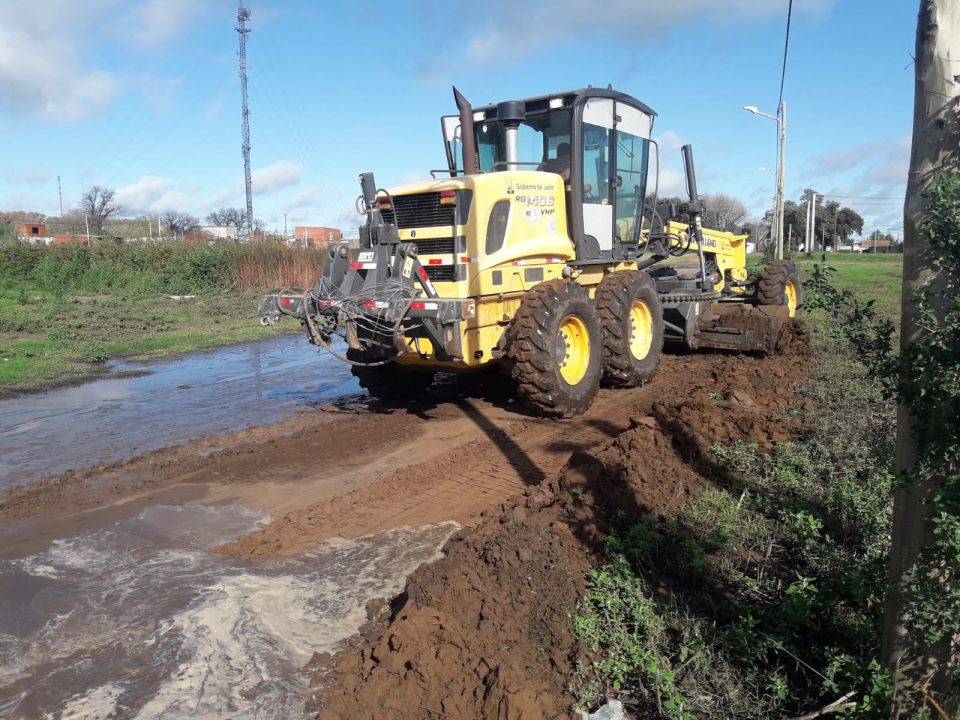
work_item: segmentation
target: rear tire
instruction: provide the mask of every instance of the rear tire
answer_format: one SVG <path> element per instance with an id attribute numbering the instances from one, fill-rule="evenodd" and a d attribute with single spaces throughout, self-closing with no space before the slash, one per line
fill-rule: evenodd
<path id="1" fill-rule="evenodd" d="M 538 284 L 526 294 L 507 331 L 508 339 L 506 366 L 517 384 L 520 395 L 539 414 L 551 417 L 568 417 L 586 412 L 598 392 L 602 371 L 602 332 L 596 309 L 587 289 L 575 282 L 557 279 Z"/>
<path id="2" fill-rule="evenodd" d="M 757 305 L 766 306 L 788 306 L 790 318 L 797 317 L 799 307 L 802 301 L 802 293 L 798 270 L 793 262 L 784 260 L 777 260 L 765 265 L 757 282 L 755 299 Z"/>
<path id="3" fill-rule="evenodd" d="M 638 386 L 652 379 L 656 374 L 662 355 L 664 326 L 662 308 L 653 280 L 644 272 L 633 270 L 611 272 L 599 285 L 596 294 L 597 306 L 603 332 L 603 356 L 604 378 L 610 384 L 625 387 Z"/>
<path id="4" fill-rule="evenodd" d="M 358 380 L 360 387 L 368 392 L 374 398 L 385 401 L 401 399 L 410 399 L 423 394 L 434 381 L 435 372 L 408 369 L 393 362 L 372 366 L 351 365 L 351 373 Z M 349 350 L 347 354 L 348 359 L 357 362 L 375 362 L 361 352 Z"/>

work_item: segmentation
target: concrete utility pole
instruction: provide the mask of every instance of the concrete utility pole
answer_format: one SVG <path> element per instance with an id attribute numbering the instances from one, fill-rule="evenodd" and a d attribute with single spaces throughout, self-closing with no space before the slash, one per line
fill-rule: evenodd
<path id="1" fill-rule="evenodd" d="M 777 215 L 778 241 L 775 259 L 782 260 L 784 256 L 783 229 L 784 221 L 784 201 L 785 167 L 786 123 L 786 102 L 781 100 L 778 111 L 779 147 L 779 155 L 777 181 Z"/>
<path id="2" fill-rule="evenodd" d="M 288 229 L 287 228 L 287 213 L 283 213 L 284 221 L 284 238 L 288 237 L 287 236 Z"/>
<path id="3" fill-rule="evenodd" d="M 811 213 L 811 237 L 815 240 L 816 207 L 818 197 L 815 191 L 812 196 Z M 823 252 L 825 248 L 821 245 L 820 251 Z"/>
<path id="4" fill-rule="evenodd" d="M 762 112 L 755 106 L 745 106 L 741 108 L 752 113 L 775 121 L 778 125 L 778 158 L 776 178 L 776 189 L 774 215 L 771 227 L 771 238 L 775 244 L 775 259 L 783 259 L 784 213 L 785 156 L 786 132 L 786 106 L 785 101 L 781 101 L 776 116 Z"/>
<path id="5" fill-rule="evenodd" d="M 925 332 L 916 301 L 918 293 L 931 288 L 931 311 L 941 323 L 949 308 L 957 277 L 937 277 L 936 252 L 921 227 L 928 214 L 928 186 L 939 174 L 957 174 L 960 168 L 956 137 L 960 136 L 960 84 L 953 80 L 957 73 L 957 44 L 960 39 L 960 4 L 954 0 L 920 0 L 915 51 L 915 88 L 912 145 L 904 209 L 904 244 L 900 341 L 902 353 L 924 339 Z M 934 504 L 930 502 L 940 491 L 951 470 L 947 465 L 895 488 L 891 544 L 882 654 L 893 675 L 893 718 L 914 717 L 930 696 L 942 701 L 951 687 L 954 668 L 954 631 L 948 632 L 937 643 L 929 644 L 909 626 L 909 574 L 935 536 Z M 897 474 L 912 472 L 918 461 L 917 423 L 908 405 L 899 404 L 894 469 Z M 927 435 L 952 426 L 960 411 L 951 395 L 927 384 L 926 390 L 942 397 L 941 403 L 927 406 L 935 421 L 926 431 Z M 950 564 L 945 562 L 945 567 L 927 578 L 941 586 L 945 597 L 951 590 Z M 931 382 L 904 369 L 900 378 L 902 385 L 918 393 L 920 384 Z"/>
<path id="6" fill-rule="evenodd" d="M 60 217 L 63 218 L 63 206 L 62 195 L 61 176 L 57 176 L 58 185 L 58 189 L 60 212 Z"/>

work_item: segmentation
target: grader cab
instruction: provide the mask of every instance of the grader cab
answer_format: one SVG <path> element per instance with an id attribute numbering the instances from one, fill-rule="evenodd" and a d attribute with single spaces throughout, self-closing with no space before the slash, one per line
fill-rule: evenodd
<path id="1" fill-rule="evenodd" d="M 454 88 L 458 114 L 441 118 L 448 168 L 431 172 L 435 179 L 384 189 L 378 187 L 371 172 L 360 175 L 359 208 L 365 217 L 358 240 L 331 246 L 319 282 L 305 293 L 277 292 L 266 297 L 260 307 L 266 322 L 288 314 L 301 319 L 311 342 L 325 347 L 351 365 L 362 386 L 379 397 L 421 393 L 438 371 L 467 372 L 496 363 L 516 381 L 518 391 L 539 414 L 563 418 L 588 409 L 601 383 L 635 387 L 656 374 L 664 341 L 694 347 L 773 353 L 788 341 L 787 325 L 800 303 L 800 283 L 792 262 L 770 263 L 755 283 L 747 279 L 745 237 L 703 228 L 691 147 L 683 147 L 689 201 L 662 216 L 657 209 L 658 150 L 650 134 L 657 113 L 633 97 L 612 89 L 589 88 L 475 108 Z M 332 344 L 335 334 L 345 341 L 344 353 Z M 688 266 L 676 263 L 685 254 L 696 260 Z"/>

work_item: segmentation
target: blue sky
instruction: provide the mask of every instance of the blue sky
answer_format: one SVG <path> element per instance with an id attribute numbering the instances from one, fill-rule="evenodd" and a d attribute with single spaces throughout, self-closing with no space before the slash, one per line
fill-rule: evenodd
<path id="1" fill-rule="evenodd" d="M 694 145 L 701 192 L 726 192 L 740 197 L 758 217 L 772 202 L 776 161 L 776 124 L 739 109 L 746 104 L 776 113 L 787 0 L 538 0 L 473 3 L 432 0 L 393 3 L 278 1 L 253 3 L 249 45 L 254 211 L 271 228 L 297 224 L 331 224 L 348 229 L 359 220 L 351 209 L 359 171 L 374 170 L 381 186 L 423 177 L 444 164 L 438 117 L 454 111 L 451 83 L 477 104 L 608 83 L 643 100 L 659 113 L 654 129 L 663 157 L 661 186 L 667 193 L 681 191 L 679 144 Z M 82 190 L 95 183 L 115 188 L 126 215 L 181 210 L 201 217 L 218 206 L 243 206 L 235 2 L 214 0 L 5 0 L 0 5 L 0 209 L 58 213 L 57 176 L 62 178 L 65 211 L 77 205 Z M 795 0 L 786 85 L 788 131 L 787 196 L 796 200 L 807 186 L 833 196 L 898 198 L 904 194 L 911 128 L 916 0 Z M 850 199 L 868 225 L 898 232 L 902 224 L 902 204 Z"/>

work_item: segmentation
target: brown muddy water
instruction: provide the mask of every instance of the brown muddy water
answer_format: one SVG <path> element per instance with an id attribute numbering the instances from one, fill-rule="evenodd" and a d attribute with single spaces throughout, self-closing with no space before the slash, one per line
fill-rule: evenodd
<path id="1" fill-rule="evenodd" d="M 347 365 L 313 347 L 301 335 L 285 335 L 146 364 L 117 361 L 110 366 L 115 376 L 77 385 L 0 400 L 0 488 L 73 469 L 124 459 L 144 452 L 286 418 L 297 411 L 361 392 Z"/>
<path id="2" fill-rule="evenodd" d="M 238 506 L 153 506 L 139 516 L 96 531 L 57 541 L 46 551 L 22 560 L 0 562 L 0 717 L 66 719 L 303 718 L 302 694 L 308 689 L 301 670 L 315 652 L 332 652 L 366 620 L 365 604 L 372 599 L 389 597 L 401 590 L 405 579 L 420 563 L 433 559 L 457 526 L 453 523 L 392 530 L 357 540 L 334 541 L 298 557 L 252 566 L 207 551 L 269 519 L 260 513 Z"/>
<path id="3" fill-rule="evenodd" d="M 333 540 L 298 556 L 253 565 L 209 551 L 271 520 L 265 512 L 241 506 L 150 506 L 134 517 L 54 541 L 47 549 L 29 557 L 0 562 L 0 719 L 61 719 L 302 718 L 306 682 L 301 670 L 315 652 L 332 653 L 366 621 L 365 606 L 373 598 L 388 598 L 401 590 L 407 576 L 421 563 L 433 559 L 456 527 L 455 523 L 394 529 L 354 540 Z M 322 403 L 361 396 L 347 366 L 307 345 L 303 337 L 283 336 L 149 364 L 117 362 L 111 367 L 118 375 L 88 383 L 0 401 L 0 488 L 71 469 L 127 458 L 142 452 L 282 419 Z"/>

